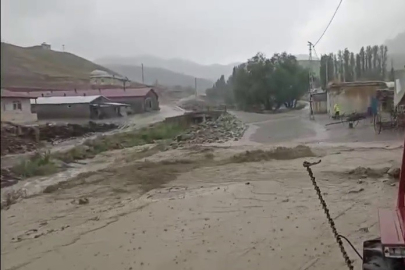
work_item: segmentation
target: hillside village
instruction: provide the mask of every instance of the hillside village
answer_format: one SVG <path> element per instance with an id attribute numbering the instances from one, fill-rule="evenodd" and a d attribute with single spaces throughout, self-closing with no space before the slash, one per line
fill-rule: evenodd
<path id="1" fill-rule="evenodd" d="M 387 207 L 396 193 L 401 173 L 400 165 L 405 127 L 405 64 L 390 64 L 389 59 L 400 59 L 398 51 L 390 56 L 385 45 L 377 46 L 376 53 L 361 56 L 347 50 L 311 58 L 282 53 L 268 57 L 260 52 L 245 62 L 226 65 L 202 65 L 181 59 L 162 59 L 150 56 L 101 58 L 93 62 L 69 52 L 54 50 L 51 44 L 43 43 L 29 48 L 2 42 L 1 126 L 2 130 L 1 210 L 7 232 L 2 240 L 2 254 L 8 260 L 6 269 L 52 269 L 86 269 L 91 266 L 100 269 L 178 269 L 179 264 L 186 269 L 231 269 L 238 260 L 238 269 L 251 269 L 252 262 L 257 262 L 257 269 L 266 269 L 272 261 L 281 269 L 301 269 L 303 259 L 308 269 L 323 270 L 327 264 L 340 265 L 334 239 L 322 232 L 328 230 L 304 167 L 303 161 L 322 159 L 322 165 L 314 169 L 325 196 L 342 231 L 356 240 L 373 237 L 378 231 L 372 208 Z M 359 265 L 363 262 L 356 258 L 351 263 Z M 297 256 L 284 261 L 292 252 Z M 111 259 L 109 254 L 117 254 L 117 259 Z M 302 243 L 297 245 L 291 235 Z M 206 254 L 203 260 L 196 254 Z"/>

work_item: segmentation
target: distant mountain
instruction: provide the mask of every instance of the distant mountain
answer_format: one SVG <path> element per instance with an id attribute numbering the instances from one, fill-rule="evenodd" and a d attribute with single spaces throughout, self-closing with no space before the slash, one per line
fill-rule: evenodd
<path id="1" fill-rule="evenodd" d="M 162 68 L 150 67 L 144 65 L 144 83 L 148 85 L 152 85 L 156 83 L 166 86 L 172 87 L 176 86 L 189 87 L 194 89 L 195 85 L 195 77 L 188 75 L 182 74 L 169 70 Z M 135 65 L 113 64 L 106 64 L 105 66 L 127 77 L 133 81 L 142 82 L 142 70 L 141 66 Z M 204 91 L 208 88 L 213 87 L 213 81 L 207 79 L 197 78 L 197 90 Z"/>
<path id="2" fill-rule="evenodd" d="M 95 62 L 104 65 L 116 65 L 139 66 L 144 63 L 144 67 L 153 68 L 161 68 L 173 71 L 177 73 L 185 74 L 191 76 L 199 78 L 204 78 L 212 80 L 217 80 L 221 75 L 225 75 L 227 77 L 231 74 L 234 66 L 239 64 L 237 63 L 233 63 L 226 65 L 215 64 L 209 65 L 204 65 L 196 63 L 195 62 L 178 58 L 166 59 L 160 58 L 155 56 L 147 55 L 139 55 L 141 56 L 127 57 L 108 57 L 102 58 L 95 60 Z"/>
<path id="3" fill-rule="evenodd" d="M 405 32 L 399 34 L 394 38 L 386 41 L 385 44 L 387 45 L 388 49 L 389 60 L 388 67 L 390 70 L 391 66 L 391 60 L 394 66 L 394 69 L 404 69 L 405 63 Z"/>
<path id="4" fill-rule="evenodd" d="M 71 86 L 76 87 L 88 87 L 90 84 L 90 73 L 94 70 L 101 70 L 106 71 L 112 74 L 118 75 L 118 74 L 102 66 L 96 64 L 88 60 L 67 52 L 61 52 L 44 49 L 40 46 L 26 47 L 22 47 L 2 42 L 1 45 L 1 71 L 2 87 L 39 87 L 62 88 Z"/>

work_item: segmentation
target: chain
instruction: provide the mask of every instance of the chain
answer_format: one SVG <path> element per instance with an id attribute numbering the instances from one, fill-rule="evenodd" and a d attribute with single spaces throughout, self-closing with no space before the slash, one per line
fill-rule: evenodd
<path id="1" fill-rule="evenodd" d="M 317 194 L 320 201 L 322 207 L 327 218 L 335 238 L 339 246 L 344 259 L 347 266 L 350 270 L 353 270 L 354 268 L 350 259 L 343 245 L 343 243 L 338 233 L 334 222 L 332 218 L 331 217 L 329 210 L 325 201 L 322 196 L 321 191 L 317 183 L 312 171 L 311 166 L 321 163 L 321 160 L 317 161 L 319 162 L 315 162 L 311 163 L 306 161 L 302 164 L 307 170 L 315 190 Z"/>

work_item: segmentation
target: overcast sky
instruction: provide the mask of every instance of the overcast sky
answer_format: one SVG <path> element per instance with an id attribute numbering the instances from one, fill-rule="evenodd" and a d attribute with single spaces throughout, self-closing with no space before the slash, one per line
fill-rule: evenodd
<path id="1" fill-rule="evenodd" d="M 3 41 L 22 46 L 30 46 L 44 42 L 50 43 L 55 50 L 61 50 L 64 43 L 66 50 L 92 60 L 107 55 L 132 56 L 142 54 L 150 54 L 166 58 L 179 57 L 206 64 L 243 61 L 260 51 L 270 55 L 276 52 L 286 51 L 297 54 L 304 54 L 308 52 L 307 41 L 315 42 L 324 30 L 340 0 L 153 0 L 1 0 L 1 35 Z M 335 51 L 346 48 L 356 50 L 362 45 L 380 44 L 399 33 L 405 31 L 405 0 L 343 0 L 343 3 L 333 23 L 317 47 L 318 54 Z"/>

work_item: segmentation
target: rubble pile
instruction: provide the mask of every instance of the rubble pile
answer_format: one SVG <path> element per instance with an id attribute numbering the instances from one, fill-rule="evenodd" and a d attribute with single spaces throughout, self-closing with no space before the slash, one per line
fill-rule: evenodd
<path id="1" fill-rule="evenodd" d="M 179 146 L 185 143 L 193 144 L 216 143 L 223 143 L 230 140 L 237 141 L 242 137 L 246 127 L 241 121 L 232 115 L 227 113 L 225 113 L 215 120 L 211 120 L 203 122 L 199 124 L 191 126 L 191 127 L 187 132 L 177 136 L 176 141 L 178 142 L 173 142 L 172 146 Z"/>
<path id="2" fill-rule="evenodd" d="M 35 137 L 35 128 L 31 127 L 21 127 L 17 125 L 12 125 L 1 122 L 1 156 L 9 154 L 15 154 L 28 152 L 37 149 L 38 143 Z"/>
<path id="3" fill-rule="evenodd" d="M 208 105 L 206 101 L 199 97 L 191 96 L 190 97 L 184 98 L 178 101 L 178 106 L 188 111 L 201 111 L 207 108 Z"/>
<path id="4" fill-rule="evenodd" d="M 112 130 L 119 127 L 115 124 L 101 123 L 97 123 L 90 121 L 87 125 L 73 124 L 69 124 L 59 125 L 61 124 L 56 125 L 48 124 L 39 126 L 40 140 L 51 142 L 72 138 L 79 137 L 83 136 L 87 134 L 99 132 L 104 132 Z"/>

